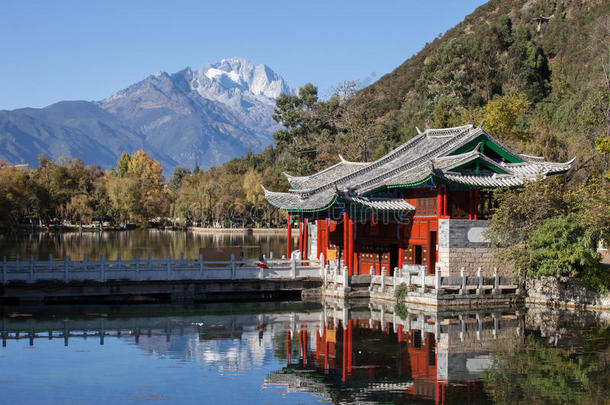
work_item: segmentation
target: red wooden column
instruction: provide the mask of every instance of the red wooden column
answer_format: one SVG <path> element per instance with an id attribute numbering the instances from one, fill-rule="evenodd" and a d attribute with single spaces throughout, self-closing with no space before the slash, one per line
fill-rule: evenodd
<path id="1" fill-rule="evenodd" d="M 289 260 L 291 256 L 292 244 L 292 238 L 291 233 L 292 229 L 291 224 L 291 217 L 289 213 L 287 215 L 287 251 L 286 256 Z"/>
<path id="2" fill-rule="evenodd" d="M 397 333 L 397 338 L 398 342 L 402 342 L 403 332 L 403 325 L 399 324 L 398 326 Z"/>
<path id="3" fill-rule="evenodd" d="M 308 222 L 307 218 L 304 218 L 303 225 L 303 258 L 305 261 L 308 257 L 308 246 L 309 242 L 308 237 Z"/>
<path id="4" fill-rule="evenodd" d="M 345 210 L 343 217 L 343 254 L 344 266 L 348 266 L 349 259 L 349 213 Z"/>
<path id="5" fill-rule="evenodd" d="M 299 251 L 301 255 L 302 258 L 303 254 L 303 221 L 301 218 L 301 220 L 299 223 Z"/>
<path id="6" fill-rule="evenodd" d="M 330 242 L 330 219 L 327 219 L 324 223 L 324 257 L 328 257 L 328 246 Z"/>
<path id="7" fill-rule="evenodd" d="M 323 221 L 317 220 L 316 221 L 316 236 L 317 234 L 316 243 L 316 258 L 318 258 L 319 259 L 322 252 L 321 251 L 322 244 L 321 237 L 322 234 L 321 229 L 321 222 Z"/>
<path id="8" fill-rule="evenodd" d="M 351 277 L 354 273 L 354 265 L 353 267 L 354 261 L 354 222 L 351 218 L 348 221 L 349 234 L 348 235 L 349 254 L 348 263 L 349 274 Z"/>
<path id="9" fill-rule="evenodd" d="M 404 249 L 401 244 L 398 249 L 398 268 L 401 269 L 402 269 L 404 258 Z"/>

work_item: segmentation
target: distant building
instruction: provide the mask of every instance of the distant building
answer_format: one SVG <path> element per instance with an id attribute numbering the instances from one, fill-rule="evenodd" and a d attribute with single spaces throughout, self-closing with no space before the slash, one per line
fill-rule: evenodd
<path id="1" fill-rule="evenodd" d="M 293 189 L 288 192 L 264 191 L 269 203 L 287 212 L 299 221 L 299 251 L 302 258 L 317 258 L 323 253 L 326 260 L 347 266 L 350 274 L 368 274 L 372 266 L 378 275 L 384 267 L 390 275 L 395 267 L 426 266 L 429 275 L 439 270 L 443 276 L 458 274 L 462 267 L 472 271 L 481 266 L 488 273 L 492 262 L 491 252 L 483 234 L 492 205 L 491 191 L 498 187 L 518 187 L 529 181 L 569 170 L 572 162 L 560 163 L 546 162 L 543 158 L 524 155 L 511 150 L 479 126 L 468 125 L 460 127 L 443 129 L 428 129 L 376 161 L 367 163 L 350 162 L 343 159 L 338 163 L 313 175 L 300 177 L 286 175 Z M 288 230 L 288 251 L 292 251 L 289 225 Z"/>

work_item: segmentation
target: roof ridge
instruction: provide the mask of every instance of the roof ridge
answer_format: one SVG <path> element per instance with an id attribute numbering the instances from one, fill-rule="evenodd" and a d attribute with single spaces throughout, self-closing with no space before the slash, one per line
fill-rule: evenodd
<path id="1" fill-rule="evenodd" d="M 405 143 L 394 149 L 379 159 L 369 164 L 364 167 L 349 174 L 319 187 L 306 190 L 297 190 L 306 197 L 312 194 L 323 190 L 355 177 L 363 172 L 367 170 L 376 168 L 386 163 L 394 158 L 409 147 L 412 147 L 428 137 L 428 129 L 426 132 L 411 139 Z M 421 160 L 436 154 L 436 151 L 432 151 L 419 158 L 386 173 L 392 173 L 399 169 L 403 169 L 407 166 L 415 167 L 419 165 Z M 466 129 L 470 135 L 470 130 L 474 128 L 471 124 L 460 127 L 451 128 L 448 130 L 456 130 L 455 135 L 463 134 Z M 441 150 L 445 148 L 448 144 L 455 142 L 459 137 L 457 136 L 453 136 L 450 140 L 441 146 Z M 388 177 L 385 174 L 356 186 L 355 188 L 360 188 L 364 184 L 376 179 Z"/>
<path id="2" fill-rule="evenodd" d="M 451 136 L 456 135 L 466 129 L 471 129 L 475 127 L 471 124 L 461 126 L 457 127 L 445 128 L 430 129 L 426 129 L 424 133 L 430 136 Z"/>

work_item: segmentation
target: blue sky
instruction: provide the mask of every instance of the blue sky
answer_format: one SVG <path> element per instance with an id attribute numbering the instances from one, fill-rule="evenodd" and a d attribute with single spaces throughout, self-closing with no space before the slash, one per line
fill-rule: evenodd
<path id="1" fill-rule="evenodd" d="M 99 100 L 158 71 L 175 72 L 189 66 L 196 68 L 226 57 L 245 57 L 256 64 L 264 63 L 280 74 L 294 87 L 310 82 L 318 86 L 322 96 L 326 96 L 332 87 L 345 80 L 374 80 L 391 71 L 437 36 L 456 24 L 482 4 L 484 0 L 370 1 L 298 1 L 225 1 L 152 0 L 142 1 L 49 1 L 3 0 L 0 17 L 0 109 L 11 109 L 28 106 L 42 107 L 61 100 Z"/>

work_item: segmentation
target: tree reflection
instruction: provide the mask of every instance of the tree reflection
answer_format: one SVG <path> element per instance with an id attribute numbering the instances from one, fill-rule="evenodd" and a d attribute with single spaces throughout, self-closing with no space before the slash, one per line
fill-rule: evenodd
<path id="1" fill-rule="evenodd" d="M 608 367 L 610 348 L 610 329 L 608 326 L 584 331 L 581 335 L 571 334 L 565 337 L 564 348 L 557 335 L 549 340 L 533 334 L 526 337 L 524 341 L 513 348 L 500 351 L 492 355 L 494 366 L 483 373 L 485 389 L 497 404 L 530 404 L 534 403 L 581 404 L 608 404 L 610 373 Z"/>

